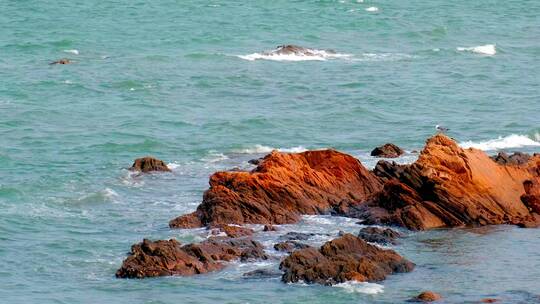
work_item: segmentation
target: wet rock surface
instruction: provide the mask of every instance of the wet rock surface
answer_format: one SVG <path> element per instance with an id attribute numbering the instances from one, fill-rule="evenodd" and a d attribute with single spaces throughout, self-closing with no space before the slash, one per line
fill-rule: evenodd
<path id="1" fill-rule="evenodd" d="M 296 241 L 286 241 L 278 243 L 274 244 L 274 249 L 278 251 L 291 253 L 292 252 L 297 249 L 302 249 L 310 247 L 309 245 Z"/>
<path id="2" fill-rule="evenodd" d="M 120 278 L 138 278 L 176 275 L 187 276 L 205 273 L 222 269 L 225 265 L 224 262 L 235 260 L 247 261 L 268 259 L 261 244 L 255 241 L 243 239 L 212 239 L 199 243 L 184 245 L 173 239 L 167 240 L 151 241 L 146 239 L 142 242 L 132 246 L 130 255 L 125 259 L 120 269 L 116 272 L 116 276 Z"/>
<path id="3" fill-rule="evenodd" d="M 496 155 L 491 157 L 494 161 L 502 165 L 522 165 L 527 163 L 531 157 L 531 155 L 525 153 L 519 152 L 515 152 L 512 154 L 508 154 L 504 152 L 500 152 Z"/>
<path id="4" fill-rule="evenodd" d="M 172 171 L 167 167 L 166 163 L 158 159 L 154 158 L 154 157 L 147 156 L 145 157 L 136 159 L 133 164 L 130 170 L 135 171 L 139 171 L 145 173 L 154 171 L 158 171 L 167 172 Z"/>
<path id="5" fill-rule="evenodd" d="M 414 267 L 413 263 L 403 258 L 392 250 L 384 250 L 370 244 L 351 234 L 346 234 L 338 238 L 328 242 L 318 249 L 312 247 L 296 250 L 279 265 L 284 272 L 282 278 L 283 282 L 298 282 L 315 283 L 327 285 L 335 284 L 351 280 L 372 282 L 384 280 L 389 274 L 412 271 Z"/>
<path id="6" fill-rule="evenodd" d="M 338 205 L 350 205 L 359 204 L 381 189 L 381 181 L 369 171 L 354 157 L 332 150 L 321 150 L 298 153 L 285 153 L 274 151 L 265 157 L 261 163 L 251 172 L 217 172 L 210 177 L 210 189 L 205 192 L 202 202 L 195 212 L 174 219 L 168 224 L 175 228 L 192 228 L 215 224 L 283 224 L 297 222 L 302 214 L 325 214 Z"/>
<path id="7" fill-rule="evenodd" d="M 397 145 L 391 143 L 387 143 L 383 145 L 378 147 L 377 147 L 371 151 L 371 156 L 386 158 L 396 158 L 404 154 L 404 150 L 397 146 Z"/>
<path id="8" fill-rule="evenodd" d="M 213 229 L 215 229 L 211 232 L 221 232 L 225 233 L 228 237 L 233 238 L 247 237 L 251 236 L 255 233 L 252 229 L 243 227 L 228 225 L 216 225 L 208 228 Z"/>
<path id="9" fill-rule="evenodd" d="M 403 236 L 398 232 L 394 230 L 389 228 L 370 227 L 366 227 L 361 229 L 358 235 L 358 237 L 368 242 L 377 243 L 385 245 L 390 244 L 397 244 L 397 239 Z"/>

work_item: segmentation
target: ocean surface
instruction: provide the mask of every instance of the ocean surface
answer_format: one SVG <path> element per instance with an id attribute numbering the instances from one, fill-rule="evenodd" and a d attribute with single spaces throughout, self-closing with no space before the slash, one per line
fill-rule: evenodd
<path id="1" fill-rule="evenodd" d="M 243 272 L 260 268 L 277 269 L 279 260 L 261 263 L 232 263 L 225 271 L 194 277 L 175 277 L 135 280 L 115 279 L 114 274 L 133 244 L 144 239 L 176 238 L 182 242 L 203 241 L 209 234 L 204 229 L 169 230 L 168 220 L 197 208 L 213 171 L 251 167 L 246 161 L 274 150 L 295 151 L 332 147 L 354 155 L 370 168 L 377 162 L 368 153 L 376 146 L 390 141 L 409 151 L 421 149 L 437 123 L 451 129 L 448 133 L 465 147 L 478 147 L 492 154 L 499 150 L 540 152 L 540 0 L 429 1 L 425 0 L 214 1 L 63 1 L 1 1 L 0 11 L 0 303 L 400 303 L 426 289 L 442 293 L 446 303 L 474 302 L 486 297 L 498 297 L 504 303 L 535 303 L 540 290 L 540 230 L 503 226 L 410 233 L 394 249 L 418 265 L 412 273 L 395 275 L 378 284 L 343 284 L 335 287 L 281 283 L 279 277 L 264 279 L 243 279 Z M 292 230 L 320 233 L 308 242 L 317 245 L 335 237 L 339 230 L 357 233 L 361 226 L 351 219 L 325 216 L 307 216 L 299 224 L 282 226 L 278 232 L 261 233 L 257 236 L 277 258 L 271 246 L 280 235 Z M 135 158 L 151 154 L 170 163 L 172 173 L 138 176 L 126 170 Z M 264 53 L 284 44 L 295 44 L 313 49 L 318 56 L 273 56 Z M 48 65 L 61 58 L 71 58 L 73 65 Z M 412 162 L 417 155 L 408 152 L 399 162 Z"/>

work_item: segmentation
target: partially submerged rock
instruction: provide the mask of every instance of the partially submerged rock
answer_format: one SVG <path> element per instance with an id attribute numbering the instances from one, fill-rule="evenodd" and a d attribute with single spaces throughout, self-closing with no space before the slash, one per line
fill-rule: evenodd
<path id="1" fill-rule="evenodd" d="M 285 153 L 274 151 L 265 157 L 257 167 L 250 172 L 216 172 L 210 178 L 210 189 L 205 192 L 203 200 L 195 212 L 173 219 L 169 224 L 171 228 L 191 228 L 217 224 L 280 224 L 293 223 L 299 220 L 302 214 L 326 214 L 336 206 L 346 204 L 359 204 L 381 189 L 381 181 L 369 171 L 354 157 L 332 150 L 321 150 L 298 153 Z"/>
<path id="2" fill-rule="evenodd" d="M 391 143 L 387 143 L 383 145 L 375 148 L 375 149 L 371 151 L 371 156 L 387 158 L 395 158 L 401 156 L 404 152 L 405 151 L 396 145 Z"/>
<path id="3" fill-rule="evenodd" d="M 277 231 L 277 228 L 275 226 L 271 225 L 264 225 L 263 231 L 266 232 L 273 231 Z"/>
<path id="4" fill-rule="evenodd" d="M 534 217 L 521 199 L 524 180 L 530 180 L 537 184 L 540 180 L 540 156 L 534 156 L 525 164 L 512 166 L 500 165 L 492 161 L 485 152 L 474 149 L 462 149 L 453 140 L 442 134 L 438 134 L 428 140 L 426 146 L 415 163 L 408 165 L 393 165 L 386 162 L 376 170 L 386 181 L 382 190 L 366 206 L 361 206 L 365 212 L 357 212 L 366 218 L 368 223 L 376 223 L 395 224 L 415 230 L 421 230 L 440 227 L 452 227 L 469 225 L 516 224 L 531 221 Z"/>
<path id="5" fill-rule="evenodd" d="M 310 247 L 309 245 L 296 241 L 292 241 L 288 240 L 290 241 L 286 241 L 274 244 L 274 249 L 277 251 L 287 252 L 290 253 L 297 249 L 302 249 Z"/>
<path id="6" fill-rule="evenodd" d="M 389 228 L 369 227 L 365 227 L 360 230 L 358 237 L 368 242 L 383 244 L 397 244 L 397 239 L 401 237 L 400 233 L 394 230 Z"/>
<path id="7" fill-rule="evenodd" d="M 148 156 L 145 157 L 136 159 L 133 164 L 130 170 L 143 172 L 144 173 L 155 171 L 162 171 L 167 172 L 172 171 L 167 167 L 166 163 L 161 160 Z"/>
<path id="8" fill-rule="evenodd" d="M 49 63 L 51 65 L 62 64 L 60 65 L 70 64 L 74 62 L 72 61 L 71 60 L 66 58 L 61 58 L 63 59 L 60 59 L 56 61 Z"/>
<path id="9" fill-rule="evenodd" d="M 351 234 L 347 234 L 326 243 L 319 249 L 311 247 L 295 251 L 280 264 L 280 268 L 284 271 L 282 278 L 284 282 L 302 282 L 330 285 L 350 280 L 375 282 L 383 280 L 392 273 L 409 272 L 413 270 L 414 264 L 402 257 L 393 250 L 384 250 L 368 243 Z"/>
<path id="10" fill-rule="evenodd" d="M 430 291 L 424 291 L 417 296 L 410 300 L 413 302 L 432 302 L 437 301 L 442 299 L 442 297 L 437 293 Z"/>
<path id="11" fill-rule="evenodd" d="M 260 259 L 268 259 L 261 244 L 255 241 L 244 239 L 212 239 L 199 243 L 186 245 L 182 246 L 179 242 L 173 239 L 169 240 L 152 241 L 145 239 L 143 242 L 133 245 L 130 254 L 124 261 L 121 267 L 116 273 L 116 277 L 123 278 L 138 278 L 176 275 L 187 276 L 205 273 L 222 269 L 225 265 L 224 262 L 240 259 L 242 261 L 246 261 Z"/>
<path id="12" fill-rule="evenodd" d="M 311 233 L 293 232 L 289 232 L 279 237 L 280 239 L 285 240 L 307 240 L 312 237 L 316 235 L 315 233 Z"/>
<path id="13" fill-rule="evenodd" d="M 215 229 L 217 229 L 214 231 L 217 231 L 225 233 L 228 237 L 233 238 L 247 237 L 252 236 L 254 232 L 252 229 L 238 226 L 226 225 L 216 225 L 208 228 Z"/>
<path id="14" fill-rule="evenodd" d="M 281 276 L 281 272 L 271 269 L 258 269 L 251 271 L 247 272 L 242 275 L 245 278 L 254 279 L 273 278 Z"/>

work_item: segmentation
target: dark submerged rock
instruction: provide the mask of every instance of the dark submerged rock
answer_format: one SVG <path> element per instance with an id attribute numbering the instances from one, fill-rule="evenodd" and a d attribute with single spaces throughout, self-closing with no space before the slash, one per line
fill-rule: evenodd
<path id="1" fill-rule="evenodd" d="M 243 274 L 243 278 L 258 279 L 269 278 L 273 278 L 281 276 L 281 272 L 277 271 L 278 270 L 266 269 L 255 269 L 257 270 L 250 271 Z"/>
<path id="2" fill-rule="evenodd" d="M 133 164 L 130 170 L 143 172 L 144 173 L 155 171 L 157 171 L 170 172 L 171 170 L 167 167 L 166 163 L 158 159 L 148 156 L 145 157 L 136 159 Z"/>
<path id="3" fill-rule="evenodd" d="M 49 65 L 55 65 L 59 64 L 61 65 L 70 64 L 74 62 L 72 61 L 71 60 L 66 58 L 61 58 L 63 59 L 60 59 L 56 61 L 49 63 Z"/>
<path id="4" fill-rule="evenodd" d="M 397 244 L 397 239 L 403 236 L 398 232 L 392 229 L 388 228 L 385 229 L 376 227 L 366 227 L 361 229 L 358 236 L 362 239 L 368 242 L 383 244 Z"/>
<path id="5" fill-rule="evenodd" d="M 395 158 L 400 156 L 404 154 L 404 150 L 394 144 L 390 143 L 388 143 L 378 147 L 371 151 L 371 156 L 389 158 Z"/>
<path id="6" fill-rule="evenodd" d="M 309 245 L 301 243 L 297 241 L 285 241 L 283 242 L 277 243 L 274 245 L 274 249 L 278 251 L 286 252 L 290 253 L 297 249 L 302 249 L 310 247 Z"/>
<path id="7" fill-rule="evenodd" d="M 410 300 L 412 302 L 433 302 L 442 299 L 442 297 L 437 293 L 430 291 L 424 291 L 417 296 Z"/>
<path id="8" fill-rule="evenodd" d="M 351 234 L 347 234 L 326 243 L 319 249 L 311 247 L 295 251 L 280 264 L 280 268 L 284 271 L 282 278 L 284 282 L 302 282 L 330 285 L 352 280 L 361 281 L 379 281 L 383 280 L 392 273 L 409 272 L 413 270 L 414 264 L 402 257 L 393 250 L 384 250 L 370 244 Z"/>

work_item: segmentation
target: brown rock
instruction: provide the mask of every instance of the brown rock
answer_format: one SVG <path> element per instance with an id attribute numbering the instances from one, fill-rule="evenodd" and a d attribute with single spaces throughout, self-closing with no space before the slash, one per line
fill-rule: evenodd
<path id="1" fill-rule="evenodd" d="M 263 231 L 266 232 L 273 231 L 277 231 L 277 228 L 275 226 L 271 225 L 264 225 Z"/>
<path id="2" fill-rule="evenodd" d="M 255 259 L 268 259 L 261 244 L 255 241 L 243 239 L 212 239 L 196 244 L 190 244 L 182 246 L 179 242 L 173 239 L 168 240 L 151 241 L 146 239 L 141 243 L 132 246 L 131 253 L 124 261 L 120 269 L 116 272 L 116 276 L 120 278 L 139 278 L 161 276 L 177 275 L 186 276 L 214 271 L 222 269 L 224 266 L 223 262 L 238 259 L 245 261 Z"/>
<path id="3" fill-rule="evenodd" d="M 371 156 L 389 158 L 395 158 L 400 156 L 404 154 L 404 150 L 397 146 L 391 143 L 387 143 L 383 145 L 375 148 L 375 149 L 371 151 Z"/>
<path id="4" fill-rule="evenodd" d="M 384 229 L 376 227 L 366 227 L 361 229 L 358 236 L 362 239 L 368 242 L 378 243 L 383 244 L 397 244 L 397 238 L 401 237 L 401 234 L 398 232 L 389 228 Z"/>
<path id="5" fill-rule="evenodd" d="M 414 298 L 413 297 L 412 301 L 419 302 L 433 302 L 442 299 L 442 297 L 437 293 L 430 291 L 425 291 L 423 292 Z"/>
<path id="6" fill-rule="evenodd" d="M 534 218 L 520 198 L 524 191 L 522 183 L 527 179 L 538 183 L 540 179 L 540 157 L 536 156 L 530 158 L 526 164 L 509 166 L 496 164 L 482 151 L 474 149 L 462 149 L 453 140 L 442 134 L 438 134 L 428 140 L 426 146 L 415 163 L 404 166 L 394 165 L 386 163 L 377 170 L 377 175 L 384 175 L 386 180 L 383 189 L 367 205 L 375 211 L 368 211 L 366 217 L 371 221 L 404 226 L 410 229 L 419 230 L 441 227 L 451 227 L 468 225 L 513 224 L 530 221 Z"/>
<path id="7" fill-rule="evenodd" d="M 297 241 L 285 241 L 283 242 L 277 243 L 274 245 L 274 249 L 278 251 L 286 252 L 290 253 L 297 249 L 302 249 L 310 247 L 309 245 L 304 244 Z"/>
<path id="8" fill-rule="evenodd" d="M 130 170 L 139 171 L 146 173 L 146 172 L 157 171 L 167 171 L 165 172 L 172 171 L 167 167 L 166 163 L 158 159 L 148 156 L 147 157 L 139 158 L 135 160 Z"/>
<path id="9" fill-rule="evenodd" d="M 326 243 L 318 250 L 312 247 L 296 250 L 280 264 L 280 268 L 284 271 L 282 278 L 283 282 L 294 282 L 303 281 L 307 283 L 317 283 L 326 285 L 330 285 L 343 282 L 350 280 L 365 281 L 380 281 L 385 279 L 387 275 L 400 272 L 408 272 L 413 270 L 414 264 L 403 258 L 398 254 L 391 250 L 384 250 L 369 244 L 355 236 L 348 234 L 342 236 Z"/>
<path id="10" fill-rule="evenodd" d="M 540 214 L 540 184 L 538 181 L 530 180 L 524 180 L 523 185 L 525 194 L 520 197 L 521 201 L 528 207 L 530 211 L 535 213 Z"/>
<path id="11" fill-rule="evenodd" d="M 70 59 L 64 58 L 59 60 L 58 60 L 50 63 L 50 65 L 62 64 L 62 65 L 66 64 L 70 64 L 73 63 Z"/>
<path id="12" fill-rule="evenodd" d="M 354 157 L 332 150 L 322 150 L 299 153 L 283 153 L 275 151 L 265 157 L 252 172 L 217 172 L 210 177 L 210 189 L 205 192 L 203 200 L 195 212 L 174 219 L 168 224 L 175 228 L 191 228 L 214 224 L 284 224 L 297 222 L 302 214 L 326 214 L 339 204 L 359 204 L 381 188 L 381 181 L 369 171 Z"/>
<path id="13" fill-rule="evenodd" d="M 480 301 L 482 303 L 494 303 L 499 302 L 499 300 L 495 298 L 485 298 Z"/>
<path id="14" fill-rule="evenodd" d="M 254 232 L 252 229 L 243 227 L 228 225 L 216 225 L 209 228 L 216 229 L 220 231 L 224 232 L 228 237 L 233 238 L 245 237 L 252 236 Z"/>

